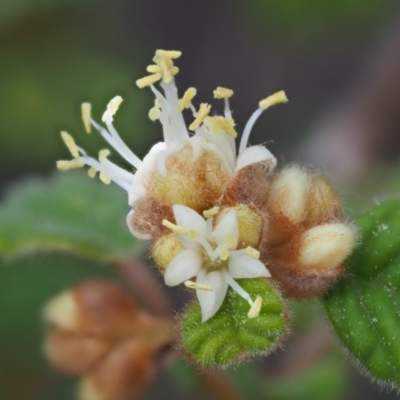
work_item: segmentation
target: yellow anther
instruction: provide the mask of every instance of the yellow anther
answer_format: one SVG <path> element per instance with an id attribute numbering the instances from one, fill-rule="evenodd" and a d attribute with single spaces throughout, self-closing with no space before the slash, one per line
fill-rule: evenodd
<path id="1" fill-rule="evenodd" d="M 217 134 L 223 132 L 236 139 L 237 135 L 237 134 L 234 128 L 235 123 L 233 119 L 227 119 L 221 116 L 209 117 L 209 116 L 204 119 L 212 133 Z"/>
<path id="2" fill-rule="evenodd" d="M 162 76 L 161 73 L 157 73 L 153 74 L 137 80 L 136 83 L 139 88 L 143 88 L 151 85 L 160 80 Z"/>
<path id="3" fill-rule="evenodd" d="M 157 60 L 164 59 L 175 59 L 180 57 L 182 53 L 179 51 L 172 51 L 157 49 L 159 50 L 156 50 L 155 56 L 153 60 L 155 62 L 157 62 Z"/>
<path id="4" fill-rule="evenodd" d="M 216 215 L 219 211 L 220 207 L 217 207 L 217 206 L 207 210 L 203 211 L 203 216 L 207 219 L 212 217 Z"/>
<path id="5" fill-rule="evenodd" d="M 106 110 L 104 113 L 102 117 L 102 121 L 105 122 L 111 117 L 111 121 L 112 120 L 112 116 L 116 113 L 120 105 L 123 101 L 122 97 L 120 96 L 115 96 L 108 104 Z"/>
<path id="6" fill-rule="evenodd" d="M 107 185 L 111 183 L 111 179 L 109 175 L 108 174 L 104 172 L 100 172 L 100 176 L 99 176 L 101 181 L 105 184 L 107 184 Z"/>
<path id="7" fill-rule="evenodd" d="M 189 130 L 193 131 L 198 128 L 203 121 L 210 112 L 211 111 L 211 107 L 210 105 L 206 103 L 202 103 L 200 106 L 197 117 L 195 119 L 189 127 Z"/>
<path id="8" fill-rule="evenodd" d="M 162 70 L 163 80 L 167 83 L 171 82 L 172 78 L 172 76 L 170 68 L 167 64 L 165 60 L 161 60 L 163 61 L 160 61 L 160 66 Z"/>
<path id="9" fill-rule="evenodd" d="M 90 121 L 91 117 L 91 104 L 89 103 L 82 103 L 81 107 L 82 117 L 82 118 L 86 132 L 89 133 L 91 132 L 91 125 Z"/>
<path id="10" fill-rule="evenodd" d="M 90 169 L 89 167 L 88 173 L 89 177 L 94 178 L 97 172 L 96 168 L 92 167 Z"/>
<path id="11" fill-rule="evenodd" d="M 262 304 L 262 297 L 258 296 L 260 297 L 257 297 L 250 309 L 247 315 L 249 319 L 255 318 L 259 316 Z"/>
<path id="12" fill-rule="evenodd" d="M 213 288 L 211 286 L 203 284 L 200 284 L 189 280 L 184 282 L 185 286 L 191 289 L 201 290 L 212 291 L 213 291 Z"/>
<path id="13" fill-rule="evenodd" d="M 221 249 L 220 256 L 221 260 L 225 261 L 227 260 L 229 256 L 229 252 L 228 249 L 224 247 L 224 248 Z"/>
<path id="14" fill-rule="evenodd" d="M 194 98 L 197 92 L 197 89 L 193 87 L 191 87 L 187 89 L 182 98 L 182 99 L 179 100 L 179 103 L 178 108 L 180 112 L 189 107 L 193 98 Z"/>
<path id="15" fill-rule="evenodd" d="M 193 241 L 198 239 L 199 237 L 199 233 L 193 230 L 189 230 L 187 233 L 187 237 L 191 240 L 193 240 Z"/>
<path id="16" fill-rule="evenodd" d="M 146 68 L 148 72 L 153 74 L 157 73 L 161 73 L 161 67 L 158 65 L 148 65 L 150 66 L 146 66 L 148 67 Z"/>
<path id="17" fill-rule="evenodd" d="M 62 133 L 61 131 L 61 136 L 64 142 L 71 154 L 74 158 L 78 158 L 79 157 L 79 153 L 78 148 L 72 136 L 66 132 L 64 130 Z"/>
<path id="18" fill-rule="evenodd" d="M 260 108 L 264 108 L 272 106 L 280 103 L 284 103 L 288 102 L 288 100 L 284 91 L 280 91 L 264 99 L 259 102 L 259 106 Z"/>
<path id="19" fill-rule="evenodd" d="M 104 149 L 99 151 L 99 158 L 100 162 L 102 162 L 107 159 L 107 158 L 110 154 L 110 150 L 106 149 Z"/>
<path id="20" fill-rule="evenodd" d="M 156 107 L 152 107 L 149 111 L 148 115 L 149 117 L 152 121 L 157 121 L 155 120 L 159 119 L 161 113 L 160 109 Z"/>
<path id="21" fill-rule="evenodd" d="M 236 240 L 234 236 L 230 235 L 229 234 L 225 240 L 225 243 L 228 249 L 229 248 L 233 246 L 236 244 Z"/>
<path id="22" fill-rule="evenodd" d="M 57 161 L 57 168 L 60 170 L 68 170 L 73 169 L 80 168 L 84 166 L 84 163 L 72 160 L 73 161 L 65 160 L 61 160 Z"/>
<path id="23" fill-rule="evenodd" d="M 227 88 L 221 87 L 217 87 L 215 91 L 214 89 L 214 98 L 219 99 L 227 99 L 233 96 L 234 93 L 233 90 Z"/>
<path id="24" fill-rule="evenodd" d="M 249 246 L 245 249 L 245 254 L 252 258 L 257 259 L 259 258 L 260 254 L 260 252 L 254 248 Z"/>
<path id="25" fill-rule="evenodd" d="M 188 229 L 186 227 L 178 225 L 176 225 L 165 219 L 162 221 L 162 225 L 166 227 L 172 231 L 173 232 L 179 234 L 186 234 L 188 233 Z"/>

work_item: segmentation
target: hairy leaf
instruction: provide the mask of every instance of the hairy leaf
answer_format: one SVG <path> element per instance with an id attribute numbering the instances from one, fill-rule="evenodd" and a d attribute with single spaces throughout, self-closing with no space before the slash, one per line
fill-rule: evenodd
<path id="1" fill-rule="evenodd" d="M 384 201 L 361 216 L 358 220 L 361 232 L 360 244 L 351 257 L 347 260 L 348 272 L 344 278 L 325 296 L 325 306 L 330 320 L 333 325 L 338 336 L 349 351 L 369 373 L 380 381 L 398 388 L 400 384 L 400 200 L 395 199 Z"/>
<path id="2" fill-rule="evenodd" d="M 286 319 L 284 301 L 267 280 L 258 279 L 246 279 L 237 281 L 253 298 L 260 296 L 264 299 L 259 317 L 252 319 L 246 318 L 249 310 L 249 303 L 230 289 L 221 308 L 214 317 L 202 323 L 201 310 L 198 301 L 193 305 L 182 318 L 182 345 L 193 361 L 202 367 L 223 367 L 238 361 L 247 359 L 251 354 L 265 354 L 271 352 L 284 336 L 286 329 Z"/>
<path id="3" fill-rule="evenodd" d="M 115 187 L 108 187 L 80 172 L 70 172 L 56 174 L 51 180 L 32 180 L 15 187 L 8 195 L 0 208 L 0 255 L 11 255 L 34 250 L 70 250 L 95 259 L 109 260 L 134 254 L 138 249 L 138 243 L 129 233 L 125 221 L 126 215 L 129 210 L 126 193 L 122 193 Z"/>

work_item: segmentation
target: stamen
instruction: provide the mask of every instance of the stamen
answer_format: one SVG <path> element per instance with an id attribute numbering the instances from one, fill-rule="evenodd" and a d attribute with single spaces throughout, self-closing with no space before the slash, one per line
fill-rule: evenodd
<path id="1" fill-rule="evenodd" d="M 189 130 L 193 131 L 198 128 L 205 118 L 210 112 L 211 111 L 211 107 L 210 105 L 206 103 L 202 103 L 200 106 L 198 113 L 195 120 L 192 123 L 189 127 Z"/>
<path id="2" fill-rule="evenodd" d="M 200 235 L 199 234 L 199 233 L 193 230 L 189 230 L 187 234 L 188 238 L 193 241 L 194 241 L 198 240 Z"/>
<path id="3" fill-rule="evenodd" d="M 259 107 L 261 108 L 265 108 L 276 105 L 277 104 L 289 102 L 284 91 L 280 91 L 276 93 L 259 102 Z"/>
<path id="4" fill-rule="evenodd" d="M 226 261 L 229 257 L 229 250 L 225 247 L 223 247 L 220 251 L 220 256 L 221 260 Z"/>
<path id="5" fill-rule="evenodd" d="M 215 117 L 207 117 L 206 120 L 211 126 L 214 132 L 223 131 L 228 135 L 236 139 L 237 135 L 237 134 L 234 128 L 233 128 L 235 123 L 234 123 L 232 119 L 227 119 L 223 117 L 219 116 Z"/>
<path id="6" fill-rule="evenodd" d="M 162 73 L 164 82 L 169 83 L 170 83 L 172 79 L 172 75 L 170 70 L 170 66 L 168 66 L 165 60 L 161 60 L 163 61 L 160 61 L 160 66 L 162 70 Z"/>
<path id="7" fill-rule="evenodd" d="M 176 225 L 165 219 L 162 221 L 162 225 L 166 227 L 172 231 L 173 232 L 179 234 L 187 234 L 188 232 L 188 228 L 184 227 L 185 226 Z"/>
<path id="8" fill-rule="evenodd" d="M 228 235 L 226 239 L 225 240 L 225 245 L 226 245 L 228 249 L 235 245 L 236 244 L 236 240 L 234 236 L 232 235 Z"/>
<path id="9" fill-rule="evenodd" d="M 60 170 L 68 170 L 73 169 L 80 168 L 84 166 L 84 163 L 78 161 L 72 160 L 60 160 L 55 164 L 57 164 L 57 168 Z"/>
<path id="10" fill-rule="evenodd" d="M 217 207 L 217 206 L 207 210 L 203 211 L 203 216 L 207 219 L 212 217 L 216 215 L 219 211 L 220 207 Z"/>
<path id="11" fill-rule="evenodd" d="M 249 137 L 251 132 L 251 130 L 255 123 L 258 118 L 262 113 L 265 110 L 269 107 L 280 103 L 284 103 L 288 101 L 284 91 L 281 91 L 274 94 L 259 102 L 259 108 L 252 115 L 248 121 L 243 132 L 239 148 L 239 155 L 243 153 L 247 146 Z"/>
<path id="12" fill-rule="evenodd" d="M 194 98 L 197 93 L 197 89 L 193 87 L 191 87 L 187 89 L 182 98 L 182 99 L 179 100 L 178 107 L 178 109 L 181 113 L 184 109 L 188 108 L 191 104 L 192 99 Z"/>
<path id="13" fill-rule="evenodd" d="M 260 297 L 257 297 L 250 309 L 247 315 L 249 319 L 255 318 L 259 316 L 262 304 L 262 297 L 258 296 Z"/>
<path id="14" fill-rule="evenodd" d="M 157 73 L 153 74 L 137 80 L 136 83 L 139 88 L 143 88 L 152 85 L 161 79 L 162 76 L 161 73 Z"/>
<path id="15" fill-rule="evenodd" d="M 66 132 L 64 130 L 61 134 L 62 139 L 73 157 L 75 158 L 79 157 L 79 151 L 77 146 L 72 136 Z"/>
<path id="16" fill-rule="evenodd" d="M 91 132 L 91 125 L 90 121 L 91 117 L 91 104 L 89 103 L 82 103 L 81 107 L 82 117 L 82 118 L 86 132 L 89 133 Z"/>
<path id="17" fill-rule="evenodd" d="M 156 107 L 152 107 L 149 111 L 149 116 L 150 120 L 155 121 L 159 119 L 161 114 L 161 113 L 160 109 Z"/>
<path id="18" fill-rule="evenodd" d="M 257 259 L 259 258 L 260 254 L 260 252 L 254 248 L 249 246 L 245 249 L 245 254 L 252 258 Z"/>
<path id="19" fill-rule="evenodd" d="M 215 91 L 214 89 L 214 98 L 219 99 L 227 99 L 233 96 L 234 93 L 233 90 L 227 88 L 221 87 L 217 87 Z"/>
<path id="20" fill-rule="evenodd" d="M 226 281 L 231 288 L 238 294 L 247 301 L 250 305 L 251 307 L 254 304 L 249 294 L 234 280 L 228 271 L 224 270 L 223 269 L 222 273 Z"/>
<path id="21" fill-rule="evenodd" d="M 201 290 L 212 291 L 213 291 L 213 288 L 211 286 L 203 284 L 200 284 L 189 280 L 185 282 L 184 281 L 185 286 L 191 289 Z"/>
<path id="22" fill-rule="evenodd" d="M 170 51 L 158 49 L 155 53 L 155 57 L 153 59 L 154 62 L 156 62 L 162 59 L 175 59 L 180 57 L 182 53 L 179 51 Z"/>
<path id="23" fill-rule="evenodd" d="M 99 176 L 102 182 L 108 185 L 109 184 L 111 183 L 111 179 L 109 175 L 106 173 L 102 171 L 101 173 L 100 171 L 100 176 Z"/>
<path id="24" fill-rule="evenodd" d="M 88 171 L 88 173 L 89 177 L 94 178 L 97 172 L 96 168 L 92 167 L 90 167 Z"/>
<path id="25" fill-rule="evenodd" d="M 123 101 L 122 97 L 121 96 L 117 96 L 110 100 L 110 101 L 107 106 L 107 108 L 102 117 L 102 121 L 104 122 L 111 121 L 113 120 L 113 116 L 117 111 L 120 105 Z"/>
<path id="26" fill-rule="evenodd" d="M 161 67 L 158 65 L 148 65 L 150 66 L 146 66 L 148 67 L 146 68 L 148 72 L 153 74 L 157 73 L 161 73 Z"/>

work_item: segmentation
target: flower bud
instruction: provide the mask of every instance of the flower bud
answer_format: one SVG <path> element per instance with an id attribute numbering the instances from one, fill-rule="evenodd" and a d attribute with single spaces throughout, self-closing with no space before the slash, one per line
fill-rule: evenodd
<path id="1" fill-rule="evenodd" d="M 109 344 L 104 340 L 99 337 L 91 336 L 86 336 L 68 332 L 58 331 L 54 331 L 47 337 L 45 345 L 45 352 L 48 359 L 55 368 L 64 372 L 77 374 L 84 373 L 102 359 L 109 349 Z"/>
<path id="2" fill-rule="evenodd" d="M 182 149 L 169 155 L 166 160 L 166 174 L 164 175 L 158 172 L 154 172 L 153 178 L 147 183 L 149 192 L 160 202 L 171 206 L 175 204 L 183 204 L 197 211 L 201 211 L 208 208 L 212 207 L 220 196 L 224 185 L 230 178 L 232 174 L 229 169 L 223 157 L 212 151 L 204 149 L 198 145 L 193 145 L 187 144 Z"/>
<path id="3" fill-rule="evenodd" d="M 271 212 L 285 218 L 290 222 L 294 224 L 298 224 L 302 222 L 306 213 L 306 206 L 310 185 L 310 178 L 305 171 L 296 166 L 291 166 L 282 170 L 277 176 L 271 185 L 268 202 Z"/>
<path id="4" fill-rule="evenodd" d="M 173 216 L 171 207 L 163 204 L 151 196 L 145 196 L 135 202 L 134 209 L 128 214 L 127 221 L 128 226 L 132 234 L 137 237 L 143 239 L 150 239 L 158 236 L 163 233 L 167 233 L 168 231 L 162 224 L 163 219 L 171 220 Z"/>
<path id="5" fill-rule="evenodd" d="M 155 262 L 160 268 L 161 270 L 165 270 L 168 264 L 181 252 L 186 249 L 184 245 L 177 239 L 175 234 L 171 233 L 159 237 L 154 243 L 152 250 L 152 255 Z"/>
<path id="6" fill-rule="evenodd" d="M 70 331 L 79 329 L 81 317 L 79 304 L 78 304 L 72 291 L 65 291 L 57 296 L 47 303 L 44 309 L 44 319 L 48 322 L 53 324 L 62 329 L 68 330 Z"/>
<path id="7" fill-rule="evenodd" d="M 156 369 L 152 351 L 141 343 L 134 340 L 129 340 L 114 350 L 97 366 L 87 375 L 83 379 L 78 391 L 78 398 L 81 400 L 119 400 L 138 399 L 153 381 L 155 375 Z"/>
<path id="8" fill-rule="evenodd" d="M 256 248 L 258 246 L 262 238 L 266 223 L 259 213 L 243 203 L 238 205 L 233 207 L 224 207 L 215 217 L 214 224 L 218 224 L 219 222 L 229 211 L 234 210 L 238 221 L 239 233 L 238 248 L 244 248 L 248 246 Z"/>
<path id="9" fill-rule="evenodd" d="M 45 308 L 45 319 L 49 322 L 64 330 L 69 331 L 91 334 L 103 335 L 112 337 L 126 334 L 126 332 L 131 332 L 134 328 L 135 323 L 138 318 L 138 313 L 129 296 L 122 292 L 118 285 L 108 282 L 92 280 L 84 282 L 65 292 L 50 301 Z"/>
<path id="10" fill-rule="evenodd" d="M 233 178 L 229 181 L 225 187 L 219 202 L 222 205 L 234 205 L 239 203 L 253 205 L 259 209 L 264 209 L 266 205 L 269 187 L 268 170 L 263 163 L 255 163 L 247 166 L 237 172 Z"/>
<path id="11" fill-rule="evenodd" d="M 299 253 L 298 259 L 300 264 L 305 268 L 319 270 L 332 270 L 337 268 L 348 256 L 354 247 L 356 238 L 355 231 L 352 227 L 341 223 L 335 223 L 316 226 L 304 232 L 300 240 Z"/>
<path id="12" fill-rule="evenodd" d="M 312 226 L 327 222 L 331 219 L 339 216 L 341 209 L 341 204 L 339 196 L 336 191 L 327 179 L 320 176 L 312 177 L 306 208 L 307 208 L 306 223 L 307 226 Z"/>
<path id="13" fill-rule="evenodd" d="M 343 263 L 353 249 L 356 241 L 356 232 L 353 227 L 342 223 L 335 223 L 316 226 L 298 234 L 287 244 L 275 249 L 271 252 L 268 267 L 272 275 L 280 284 L 282 290 L 286 296 L 297 298 L 307 298 L 324 293 L 336 280 L 342 274 L 344 267 Z"/>

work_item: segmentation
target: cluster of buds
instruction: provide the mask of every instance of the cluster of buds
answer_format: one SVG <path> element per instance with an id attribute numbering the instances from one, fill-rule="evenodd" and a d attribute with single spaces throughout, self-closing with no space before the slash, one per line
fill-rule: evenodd
<path id="1" fill-rule="evenodd" d="M 252 115 L 245 126 L 237 150 L 235 141 L 237 133 L 229 102 L 233 94 L 232 90 L 218 86 L 213 96 L 224 101 L 224 115 L 211 114 L 211 106 L 203 102 L 197 109 L 193 103 L 197 90 L 191 87 L 179 98 L 174 77 L 179 71 L 173 62 L 182 55 L 177 51 L 157 50 L 152 65 L 146 67 L 150 75 L 136 81 L 139 88 L 150 87 L 155 97 L 155 102 L 149 113 L 150 119 L 161 123 L 165 140 L 154 145 L 142 161 L 123 142 L 113 125 L 113 117 L 122 101 L 119 95 L 111 100 L 102 118 L 106 128 L 92 120 L 90 103 L 82 104 L 82 117 L 87 133 L 94 127 L 114 149 L 136 169 L 135 173 L 124 170 L 108 160 L 109 150 L 100 150 L 99 161 L 89 157 L 65 131 L 62 136 L 73 157 L 72 161 L 58 161 L 58 168 L 64 170 L 89 165 L 89 176 L 93 177 L 98 173 L 101 180 L 107 184 L 113 181 L 127 191 L 131 209 L 126 220 L 130 230 L 138 239 L 152 239 L 151 253 L 167 284 L 171 286 L 183 284 L 196 292 L 201 308 L 203 323 L 214 317 L 223 303 L 229 287 L 249 303 L 247 318 L 257 318 L 263 306 L 261 298 L 245 291 L 236 280 L 249 278 L 270 279 L 285 297 L 305 298 L 324 293 L 343 271 L 343 262 L 353 249 L 356 239 L 356 229 L 344 220 L 339 197 L 328 181 L 319 174 L 293 165 L 276 172 L 276 158 L 262 145 L 248 146 L 250 133 L 259 116 L 269 107 L 287 102 L 286 94 L 281 91 L 261 100 L 258 108 Z M 194 116 L 188 127 L 183 114 L 187 108 Z"/>
<path id="2" fill-rule="evenodd" d="M 53 328 L 46 338 L 45 347 L 46 356 L 56 368 L 66 373 L 83 376 L 78 391 L 78 398 L 84 400 L 123 400 L 140 398 L 142 394 L 152 382 L 157 371 L 156 357 L 160 350 L 171 341 L 171 321 L 150 316 L 137 309 L 129 296 L 124 293 L 117 284 L 105 281 L 86 281 L 58 295 L 47 304 L 44 310 L 44 318 Z"/>

